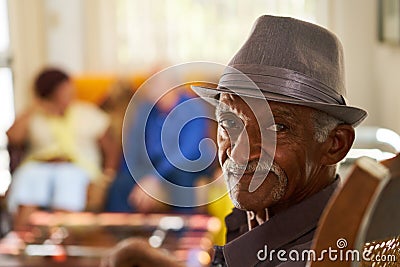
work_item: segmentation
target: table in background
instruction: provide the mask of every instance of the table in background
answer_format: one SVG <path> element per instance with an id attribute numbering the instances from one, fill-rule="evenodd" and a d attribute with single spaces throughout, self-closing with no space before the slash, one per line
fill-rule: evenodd
<path id="1" fill-rule="evenodd" d="M 219 231 L 221 224 L 217 218 L 199 214 L 192 215 L 160 214 L 83 213 L 57 213 L 37 212 L 31 216 L 31 225 L 29 231 L 19 233 L 24 241 L 23 248 L 12 253 L 19 253 L 15 255 L 6 255 L 3 247 L 3 254 L 0 254 L 0 267 L 12 266 L 25 267 L 57 266 L 90 267 L 99 266 L 100 260 L 114 245 L 123 239 L 130 237 L 142 237 L 147 239 L 151 246 L 167 250 L 189 266 L 207 266 L 210 261 L 210 253 L 212 249 L 214 234 Z"/>

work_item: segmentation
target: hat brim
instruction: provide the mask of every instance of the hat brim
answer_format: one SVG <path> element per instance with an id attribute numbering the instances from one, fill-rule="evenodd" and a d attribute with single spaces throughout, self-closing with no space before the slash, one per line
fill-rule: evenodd
<path id="1" fill-rule="evenodd" d="M 262 91 L 262 94 L 256 92 L 252 90 L 235 90 L 233 91 L 229 89 L 220 87 L 216 88 L 207 87 L 201 86 L 196 86 L 192 85 L 191 87 L 194 92 L 198 95 L 203 98 L 207 101 L 214 105 L 217 103 L 216 96 L 221 93 L 226 93 L 235 94 L 246 97 L 263 98 L 270 101 L 279 102 L 304 106 L 313 108 L 324 112 L 344 122 L 344 123 L 352 125 L 354 127 L 358 126 L 367 116 L 367 112 L 364 110 L 356 107 L 344 105 L 326 103 L 318 102 L 314 102 L 296 99 L 282 95 Z"/>

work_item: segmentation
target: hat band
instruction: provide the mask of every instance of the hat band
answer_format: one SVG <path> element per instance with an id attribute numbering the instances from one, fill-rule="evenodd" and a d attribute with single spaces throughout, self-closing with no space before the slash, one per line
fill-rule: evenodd
<path id="1" fill-rule="evenodd" d="M 328 86 L 316 80 L 294 71 L 277 67 L 256 65 L 252 64 L 238 64 L 226 68 L 220 79 L 218 87 L 221 88 L 239 88 L 243 90 L 249 89 L 250 90 L 258 89 L 262 92 L 275 94 L 300 100 L 333 104 L 347 105 L 346 104 L 344 97 Z"/>

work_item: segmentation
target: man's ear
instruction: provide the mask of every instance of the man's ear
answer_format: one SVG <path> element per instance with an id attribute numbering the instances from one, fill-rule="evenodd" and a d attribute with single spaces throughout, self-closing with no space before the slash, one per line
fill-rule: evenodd
<path id="1" fill-rule="evenodd" d="M 345 124 L 340 124 L 333 129 L 330 133 L 327 139 L 323 144 L 325 153 L 322 157 L 322 164 L 327 165 L 332 165 L 337 163 L 343 159 L 346 155 L 350 149 L 353 143 L 355 138 L 355 134 L 354 129 L 351 125 Z"/>

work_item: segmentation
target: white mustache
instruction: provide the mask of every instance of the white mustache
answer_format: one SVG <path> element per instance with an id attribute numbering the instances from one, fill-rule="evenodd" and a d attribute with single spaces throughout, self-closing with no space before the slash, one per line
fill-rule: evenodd
<path id="1" fill-rule="evenodd" d="M 275 164 L 270 161 L 266 160 L 262 161 L 252 161 L 247 164 L 238 164 L 236 163 L 232 160 L 228 158 L 224 163 L 222 167 L 223 171 L 237 174 L 241 173 L 250 172 L 268 172 L 270 169 L 272 165 L 274 165 Z"/>
<path id="2" fill-rule="evenodd" d="M 252 161 L 247 164 L 236 164 L 232 159 L 227 158 L 222 167 L 223 172 L 227 174 L 231 173 L 235 175 L 241 175 L 247 172 L 261 173 L 265 173 L 265 177 L 261 179 L 257 178 L 253 178 L 250 184 L 249 191 L 252 192 L 256 190 L 263 182 L 265 180 L 266 176 L 269 171 L 273 173 L 278 177 L 279 183 L 279 187 L 275 189 L 273 193 L 274 195 L 274 199 L 279 199 L 283 196 L 288 180 L 286 174 L 280 166 L 271 159 L 259 161 L 255 160 Z"/>

